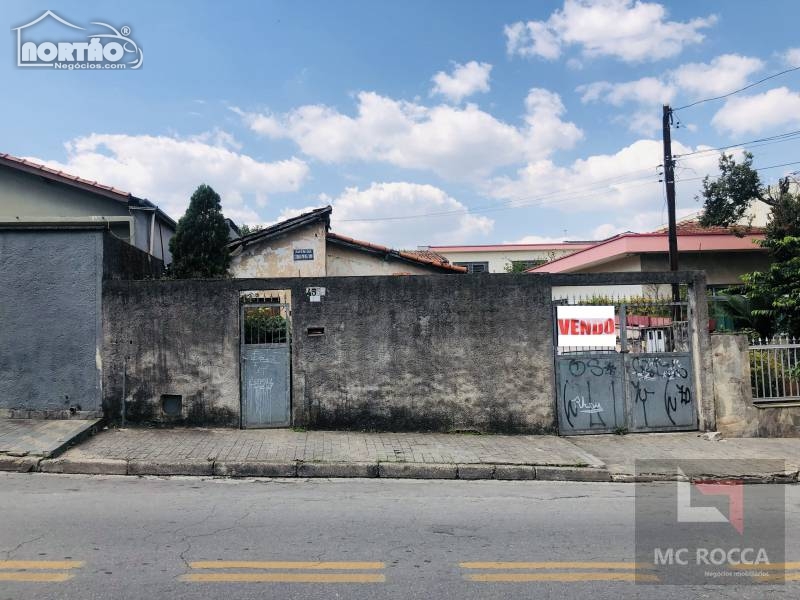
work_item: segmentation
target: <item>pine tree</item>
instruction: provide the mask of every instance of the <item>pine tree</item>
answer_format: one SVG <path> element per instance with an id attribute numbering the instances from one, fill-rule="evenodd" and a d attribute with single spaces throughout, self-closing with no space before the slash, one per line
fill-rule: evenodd
<path id="1" fill-rule="evenodd" d="M 173 260 L 169 270 L 176 278 L 216 278 L 225 276 L 230 262 L 227 246 L 228 240 L 228 226 L 222 213 L 220 196 L 208 185 L 202 183 L 193 194 L 186 212 L 178 223 L 176 233 L 170 240 L 169 246 Z"/>

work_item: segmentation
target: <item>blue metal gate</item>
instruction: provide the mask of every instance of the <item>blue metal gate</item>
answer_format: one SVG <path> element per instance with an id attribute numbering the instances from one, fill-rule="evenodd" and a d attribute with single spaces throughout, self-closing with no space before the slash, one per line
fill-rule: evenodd
<path id="1" fill-rule="evenodd" d="M 689 347 L 690 333 L 687 303 L 666 303 L 631 306 L 621 303 L 616 305 L 617 347 L 613 349 L 589 348 L 555 348 L 555 366 L 559 433 L 565 435 L 622 432 L 697 430 L 697 403 L 694 394 L 693 360 Z M 665 312 L 667 316 L 653 314 Z M 666 308 L 657 311 L 656 306 Z"/>
<path id="2" fill-rule="evenodd" d="M 241 375 L 242 425 L 246 428 L 271 427 L 285 427 L 290 425 L 290 334 L 287 304 L 246 304 L 241 307 Z"/>

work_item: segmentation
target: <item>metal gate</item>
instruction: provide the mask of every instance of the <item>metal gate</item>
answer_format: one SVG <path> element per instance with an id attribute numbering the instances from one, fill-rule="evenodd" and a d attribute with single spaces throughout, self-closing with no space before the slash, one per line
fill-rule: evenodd
<path id="1" fill-rule="evenodd" d="M 615 305 L 617 344 L 615 349 L 581 347 L 555 348 L 555 365 L 559 432 L 563 435 L 594 433 L 697 430 L 697 405 L 694 393 L 693 359 L 690 350 L 690 320 L 686 303 L 639 303 L 632 304 L 620 303 Z"/>
<path id="2" fill-rule="evenodd" d="M 289 308 L 287 304 L 261 303 L 257 304 L 242 304 L 241 309 L 241 376 L 242 426 L 246 428 L 269 427 L 287 427 L 290 423 L 290 343 Z"/>

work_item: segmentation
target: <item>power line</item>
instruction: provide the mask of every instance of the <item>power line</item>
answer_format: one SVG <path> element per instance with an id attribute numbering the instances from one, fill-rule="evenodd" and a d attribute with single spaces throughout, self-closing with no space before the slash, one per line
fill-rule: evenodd
<path id="1" fill-rule="evenodd" d="M 800 137 L 800 129 L 772 136 L 746 141 L 736 143 L 724 146 L 704 149 L 686 153 L 673 155 L 673 158 L 677 159 L 705 153 L 721 151 L 742 146 L 755 147 L 759 147 L 773 143 L 777 143 L 791 140 Z"/>
<path id="2" fill-rule="evenodd" d="M 725 94 L 696 101 L 680 107 L 672 109 L 673 112 L 685 109 L 707 102 L 723 99 L 751 88 L 772 79 L 794 71 L 800 70 L 800 66 L 796 66 L 768 76 L 753 83 Z"/>
<path id="3" fill-rule="evenodd" d="M 766 170 L 776 168 L 800 164 L 800 161 L 794 161 L 785 163 L 755 168 L 752 170 L 759 171 Z M 676 181 L 686 182 L 705 179 L 706 176 L 702 177 L 696 177 L 683 179 L 679 179 Z M 713 178 L 709 178 L 715 180 L 719 177 L 715 177 Z"/>
<path id="4" fill-rule="evenodd" d="M 556 204 L 578 198 L 586 197 L 586 195 L 615 186 L 637 187 L 642 184 L 657 183 L 652 177 L 621 180 L 621 178 L 656 169 L 659 165 L 646 169 L 642 169 L 602 180 L 598 180 L 589 185 L 554 191 L 543 195 L 523 197 L 472 209 L 466 208 L 454 210 L 387 217 L 380 217 L 356 219 L 342 219 L 337 222 L 375 222 L 409 220 L 423 218 L 459 215 L 466 215 L 487 213 L 536 205 Z M 569 197 L 562 199 L 548 200 L 552 198 L 565 195 Z M 583 192 L 583 195 L 574 196 L 575 192 Z M 604 185 L 597 185 L 605 181 L 611 182 Z"/>

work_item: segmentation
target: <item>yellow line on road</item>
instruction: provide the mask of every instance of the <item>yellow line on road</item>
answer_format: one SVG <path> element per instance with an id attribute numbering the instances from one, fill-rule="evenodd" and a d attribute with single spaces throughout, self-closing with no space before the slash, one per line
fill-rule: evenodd
<path id="1" fill-rule="evenodd" d="M 44 561 L 22 560 L 0 560 L 0 569 L 43 569 L 41 570 L 70 569 L 80 568 L 85 565 L 85 561 Z"/>
<path id="2" fill-rule="evenodd" d="M 227 568 L 244 569 L 291 569 L 346 570 L 361 570 L 382 569 L 386 567 L 384 562 L 340 562 L 278 561 L 196 561 L 188 564 L 192 569 L 223 569 Z"/>
<path id="3" fill-rule="evenodd" d="M 31 572 L 0 572 L 0 581 L 27 582 L 63 582 L 73 578 L 73 575 L 66 573 L 53 573 Z"/>
<path id="4" fill-rule="evenodd" d="M 624 581 L 655 582 L 659 580 L 657 576 L 632 573 L 607 573 L 598 572 L 594 573 L 504 573 L 472 574 L 464 576 L 468 581 L 485 582 L 534 582 L 541 581 L 564 582 L 597 581 Z"/>
<path id="5" fill-rule="evenodd" d="M 484 570 L 495 569 L 509 570 L 514 569 L 528 570 L 533 569 L 616 569 L 631 570 L 645 568 L 652 568 L 652 565 L 643 565 L 632 562 L 594 562 L 577 562 L 463 562 L 459 565 L 465 569 L 480 569 Z"/>
<path id="6" fill-rule="evenodd" d="M 179 579 L 185 582 L 207 583 L 216 582 L 263 583 L 270 582 L 297 583 L 385 583 L 385 576 L 381 574 L 362 573 L 238 573 L 207 573 L 182 575 Z"/>

